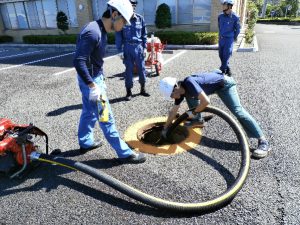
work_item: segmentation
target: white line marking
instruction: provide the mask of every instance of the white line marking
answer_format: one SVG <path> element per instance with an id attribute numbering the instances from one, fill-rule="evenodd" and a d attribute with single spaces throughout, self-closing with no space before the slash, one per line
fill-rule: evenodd
<path id="1" fill-rule="evenodd" d="M 58 72 L 52 75 L 56 76 L 61 75 L 62 75 L 62 74 L 70 72 L 75 71 L 75 68 L 71 68 L 60 72 Z M 112 58 L 116 56 L 117 55 L 112 55 L 114 56 L 105 57 L 104 60 L 105 61 Z"/>
<path id="2" fill-rule="evenodd" d="M 52 57 L 42 59 L 33 61 L 31 62 L 29 62 L 22 64 L 12 66 L 3 68 L 0 68 L 0 71 L 5 70 L 6 70 L 19 67 L 26 65 L 28 65 L 36 63 L 45 61 L 57 58 L 63 57 L 69 55 L 74 54 L 74 52 L 69 53 L 65 54 Z"/>
<path id="3" fill-rule="evenodd" d="M 30 54 L 40 52 L 45 50 L 38 50 L 40 51 L 36 51 L 24 53 L 14 55 L 8 56 L 0 57 L 0 59 L 4 59 L 11 58 L 18 56 L 29 55 Z"/>
<path id="4" fill-rule="evenodd" d="M 184 50 L 179 53 L 170 58 L 162 63 L 164 65 L 165 65 L 176 58 L 187 52 L 187 50 Z"/>

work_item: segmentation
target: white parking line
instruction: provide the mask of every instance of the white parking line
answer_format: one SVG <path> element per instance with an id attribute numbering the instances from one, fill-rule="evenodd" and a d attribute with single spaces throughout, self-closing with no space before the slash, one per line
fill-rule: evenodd
<path id="1" fill-rule="evenodd" d="M 56 76 L 61 75 L 62 75 L 62 74 L 70 72 L 75 71 L 75 68 L 71 68 L 60 72 L 58 72 L 52 75 Z M 116 56 L 117 55 L 112 55 L 114 56 L 105 57 L 104 60 L 105 61 L 112 58 Z"/>
<path id="2" fill-rule="evenodd" d="M 178 57 L 187 52 L 187 50 L 184 50 L 179 53 L 170 58 L 162 63 L 164 65 L 165 65 L 173 60 Z"/>
<path id="3" fill-rule="evenodd" d="M 5 70 L 6 70 L 19 67 L 26 65 L 28 65 L 36 63 L 45 61 L 57 58 L 63 57 L 69 55 L 74 54 L 74 52 L 69 53 L 65 54 L 52 57 L 42 59 L 29 62 L 22 64 L 11 66 L 3 68 L 0 68 L 0 71 Z"/>
<path id="4" fill-rule="evenodd" d="M 35 53 L 45 51 L 43 50 L 38 50 L 40 51 L 36 51 L 24 53 L 14 55 L 1 57 L 0 58 L 1 59 L 14 58 L 12 57 L 27 55 Z"/>

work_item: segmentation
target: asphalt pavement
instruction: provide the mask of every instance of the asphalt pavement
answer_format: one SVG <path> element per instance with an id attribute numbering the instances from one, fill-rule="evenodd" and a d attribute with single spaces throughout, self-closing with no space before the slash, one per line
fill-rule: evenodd
<path id="1" fill-rule="evenodd" d="M 267 158 L 259 160 L 251 159 L 251 167 L 246 183 L 231 203 L 222 209 L 202 215 L 192 214 L 188 215 L 174 214 L 155 209 L 131 199 L 89 176 L 57 166 L 43 164 L 22 180 L 10 180 L 6 177 L 0 176 L 0 224 L 156 224 L 287 224 L 300 224 L 299 207 L 300 197 L 299 137 L 300 135 L 299 121 L 300 102 L 299 91 L 300 26 L 263 25 L 257 24 L 256 31 L 260 51 L 255 53 L 251 52 L 235 52 L 231 60 L 231 66 L 236 80 L 242 104 L 258 121 L 270 141 L 272 148 L 271 154 Z M 72 67 L 73 52 L 60 49 L 53 51 L 45 49 L 39 53 L 32 50 L 16 51 L 0 47 L 0 117 L 9 118 L 16 123 L 26 124 L 32 122 L 49 135 L 51 149 L 61 148 L 65 157 L 88 164 L 128 184 L 149 194 L 172 201 L 187 202 L 205 201 L 225 191 L 228 186 L 232 185 L 240 167 L 240 158 L 239 147 L 234 133 L 225 122 L 217 118 L 212 119 L 204 129 L 201 143 L 193 150 L 179 155 L 163 156 L 148 155 L 145 163 L 137 165 L 120 165 L 114 159 L 117 155 L 105 141 L 103 147 L 83 155 L 78 154 L 77 129 L 81 106 L 80 92 L 77 86 L 76 74 Z M 139 83 L 135 81 L 133 90 L 134 98 L 129 102 L 124 101 L 125 90 L 123 74 L 124 66 L 119 58 L 110 53 L 104 65 L 108 95 L 116 121 L 117 127 L 122 137 L 128 127 L 141 120 L 166 115 L 172 103 L 164 101 L 159 94 L 158 85 L 160 79 L 167 76 L 174 76 L 180 79 L 199 71 L 203 72 L 212 70 L 220 65 L 217 50 L 179 50 L 164 55 L 165 63 L 161 75 L 148 78 L 146 87 L 151 95 L 148 99 L 139 95 Z M 212 104 L 224 110 L 228 111 L 216 96 L 211 96 Z M 95 137 L 105 140 L 100 130 L 96 129 Z M 249 140 L 251 149 L 256 146 L 255 140 Z"/>

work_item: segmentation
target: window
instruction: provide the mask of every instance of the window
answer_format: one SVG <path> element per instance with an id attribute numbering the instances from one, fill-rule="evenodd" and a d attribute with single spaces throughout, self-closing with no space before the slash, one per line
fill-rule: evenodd
<path id="1" fill-rule="evenodd" d="M 194 24 L 205 23 L 210 23 L 211 11 L 211 0 L 194 0 L 193 18 L 193 22 Z"/>
<path id="2" fill-rule="evenodd" d="M 143 0 L 139 0 L 136 8 L 136 13 L 140 14 L 140 15 L 144 16 L 144 7 Z"/>
<path id="3" fill-rule="evenodd" d="M 146 24 L 151 25 L 155 24 L 155 16 L 156 8 L 156 4 L 151 1 L 145 0 L 143 6 L 144 4 L 144 17 Z"/>
<path id="4" fill-rule="evenodd" d="M 11 27 L 13 29 L 17 29 L 18 27 L 18 23 L 16 14 L 15 10 L 14 5 L 13 3 L 8 3 L 7 6 L 7 10 L 10 21 Z"/>
<path id="5" fill-rule="evenodd" d="M 28 24 L 26 15 L 23 2 L 16 2 L 18 3 L 14 3 L 16 14 L 18 22 L 18 28 L 21 29 L 28 29 Z"/>
<path id="6" fill-rule="evenodd" d="M 69 24 L 72 27 L 77 27 L 78 25 L 76 9 L 75 2 L 72 0 L 57 0 L 58 7 L 58 11 L 62 11 L 66 14 L 68 18 Z"/>
<path id="7" fill-rule="evenodd" d="M 44 14 L 46 22 L 46 26 L 49 28 L 57 28 L 56 19 L 57 12 L 56 1 L 54 0 L 44 0 L 42 1 L 44 12 Z"/>
<path id="8" fill-rule="evenodd" d="M 107 1 L 105 0 L 93 0 L 92 3 L 93 12 L 93 16 L 94 20 L 97 20 L 102 17 L 103 13 L 106 11 L 107 7 Z"/>
<path id="9" fill-rule="evenodd" d="M 71 27 L 78 27 L 77 12 L 75 2 L 74 0 L 67 0 L 68 6 L 69 22 Z"/>
<path id="10" fill-rule="evenodd" d="M 4 27 L 7 29 L 11 29 L 11 26 L 8 11 L 7 13 L 7 8 L 6 4 L 0 4 L 2 19 L 3 19 Z"/>
<path id="11" fill-rule="evenodd" d="M 40 1 L 35 1 L 36 6 L 38 14 L 39 21 L 41 29 L 42 28 L 46 28 L 46 23 L 44 15 L 44 11 L 43 6 L 41 1 L 39 0 Z"/>
<path id="12" fill-rule="evenodd" d="M 25 2 L 25 7 L 28 20 L 29 26 L 31 28 L 40 28 L 40 26 L 38 14 L 36 6 L 34 1 L 29 1 L 31 2 Z"/>
<path id="13" fill-rule="evenodd" d="M 178 24 L 191 24 L 193 21 L 193 0 L 187 0 L 183 1 L 178 1 Z"/>

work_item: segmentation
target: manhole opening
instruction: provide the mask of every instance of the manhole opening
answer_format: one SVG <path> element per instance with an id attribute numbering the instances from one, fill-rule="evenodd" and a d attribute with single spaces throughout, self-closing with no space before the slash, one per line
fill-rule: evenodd
<path id="1" fill-rule="evenodd" d="M 177 126 L 174 130 L 169 136 L 168 140 L 161 138 L 161 133 L 163 129 L 164 122 L 159 122 L 155 123 L 149 124 L 139 129 L 137 135 L 138 139 L 143 143 L 157 146 L 171 144 L 177 144 L 183 141 L 187 138 L 189 133 L 186 127 L 181 126 Z"/>

